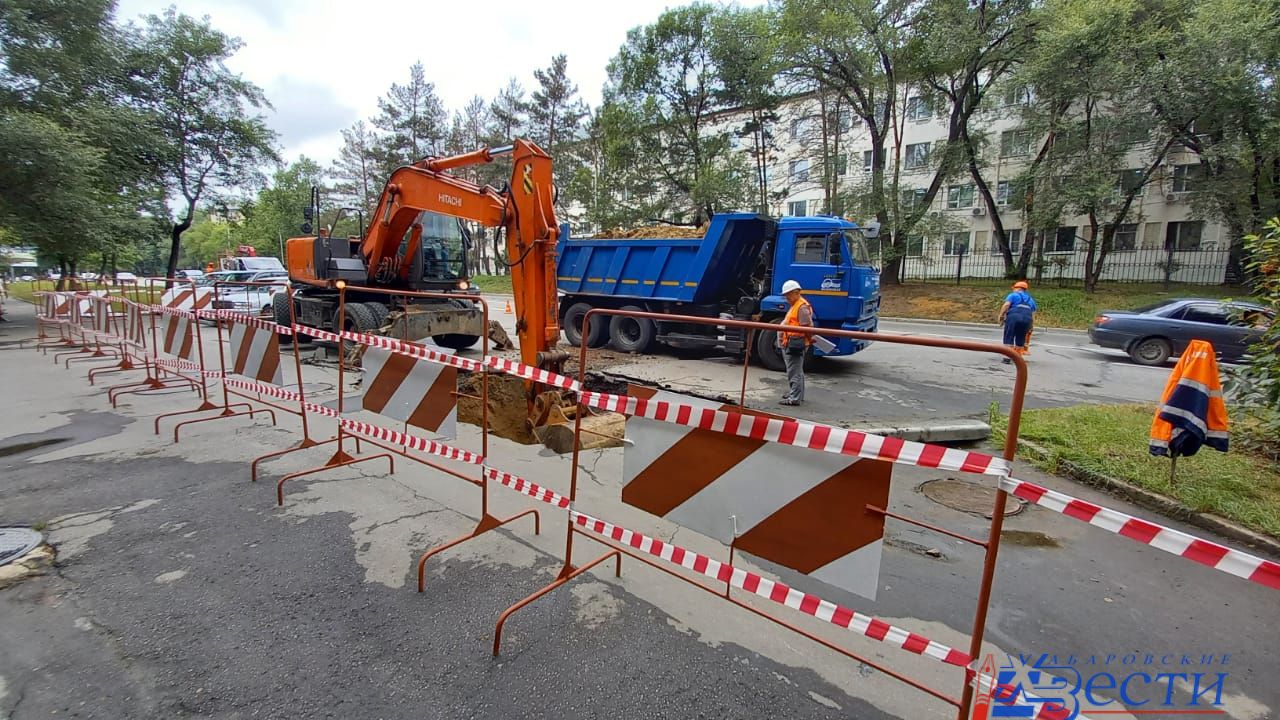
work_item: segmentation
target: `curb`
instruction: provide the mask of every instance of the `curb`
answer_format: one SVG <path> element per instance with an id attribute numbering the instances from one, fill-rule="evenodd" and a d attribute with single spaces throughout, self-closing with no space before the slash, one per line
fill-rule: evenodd
<path id="1" fill-rule="evenodd" d="M 861 432 L 912 441 L 940 443 L 978 441 L 987 439 L 991 433 L 991 428 L 987 423 L 976 421 L 895 427 L 855 428 Z"/>
<path id="2" fill-rule="evenodd" d="M 1280 541 L 1244 527 L 1222 517 L 1197 511 L 1171 498 L 1132 484 L 1082 467 L 1070 461 L 1058 459 L 1055 471 L 1083 484 L 1103 490 L 1146 508 L 1236 541 L 1280 558 Z M 1019 448 L 1041 458 L 1046 458 L 1051 455 L 1047 449 L 1033 442 L 1019 439 Z"/>
<path id="3" fill-rule="evenodd" d="M 962 327 L 990 330 L 999 330 L 1002 326 L 995 324 L 930 319 L 881 316 L 879 321 L 912 324 L 925 324 Z M 1036 326 L 1035 331 L 1068 333 L 1072 334 L 1087 335 L 1087 330 L 1082 330 L 1071 328 L 1045 327 Z"/>

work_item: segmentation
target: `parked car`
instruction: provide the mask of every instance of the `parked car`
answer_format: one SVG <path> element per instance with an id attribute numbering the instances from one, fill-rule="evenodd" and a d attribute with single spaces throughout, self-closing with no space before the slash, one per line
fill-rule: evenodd
<path id="1" fill-rule="evenodd" d="M 20 276 L 20 280 L 23 281 L 30 282 L 36 279 L 32 276 L 28 274 Z"/>
<path id="2" fill-rule="evenodd" d="M 1090 341 L 1096 345 L 1125 351 L 1135 363 L 1150 366 L 1163 365 L 1171 356 L 1180 354 L 1194 338 L 1211 343 L 1223 361 L 1237 362 L 1275 320 L 1274 311 L 1250 302 L 1189 298 L 1167 300 L 1133 311 L 1105 311 L 1098 315 L 1089 329 Z"/>
<path id="3" fill-rule="evenodd" d="M 117 272 L 115 275 L 115 281 L 117 285 L 132 284 L 136 284 L 138 280 L 137 276 L 133 273 L 127 272 Z"/>
<path id="4" fill-rule="evenodd" d="M 288 277 L 286 273 L 275 270 L 265 271 L 222 271 L 209 274 L 205 279 L 214 278 L 213 282 L 230 283 L 272 283 L 271 285 L 247 284 L 241 286 L 224 284 L 219 286 L 218 297 L 213 303 L 214 309 L 224 309 L 253 314 L 271 315 L 272 311 L 272 296 L 288 284 Z"/>

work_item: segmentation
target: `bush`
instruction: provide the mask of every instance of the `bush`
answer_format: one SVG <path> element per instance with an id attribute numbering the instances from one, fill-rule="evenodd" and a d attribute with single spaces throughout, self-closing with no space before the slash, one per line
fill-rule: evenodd
<path id="1" fill-rule="evenodd" d="M 1272 322 L 1260 341 L 1251 347 L 1244 363 L 1229 375 L 1227 389 L 1233 402 L 1237 424 L 1237 432 L 1233 434 L 1249 449 L 1262 452 L 1275 460 L 1280 460 L 1280 319 Z M 1252 279 L 1256 301 L 1271 308 L 1280 315 L 1280 218 L 1274 218 L 1267 223 L 1263 233 L 1245 237 L 1246 269 Z"/>

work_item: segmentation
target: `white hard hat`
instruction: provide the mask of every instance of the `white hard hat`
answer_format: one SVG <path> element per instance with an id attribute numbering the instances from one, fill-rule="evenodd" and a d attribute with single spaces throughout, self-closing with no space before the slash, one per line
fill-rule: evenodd
<path id="1" fill-rule="evenodd" d="M 797 291 L 801 290 L 801 286 L 796 280 L 786 280 L 782 286 L 782 293 L 785 294 L 793 291 Z"/>

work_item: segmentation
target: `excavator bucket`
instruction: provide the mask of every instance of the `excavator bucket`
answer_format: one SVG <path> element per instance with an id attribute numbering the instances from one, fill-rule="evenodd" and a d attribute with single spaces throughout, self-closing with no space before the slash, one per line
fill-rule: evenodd
<path id="1" fill-rule="evenodd" d="M 622 446 L 625 432 L 625 416 L 617 413 L 594 411 L 567 400 L 557 391 L 548 391 L 535 396 L 530 418 L 533 434 L 537 440 L 552 451 L 562 454 L 572 452 L 574 448 L 575 422 L 580 420 L 580 449 L 590 449 Z"/>

